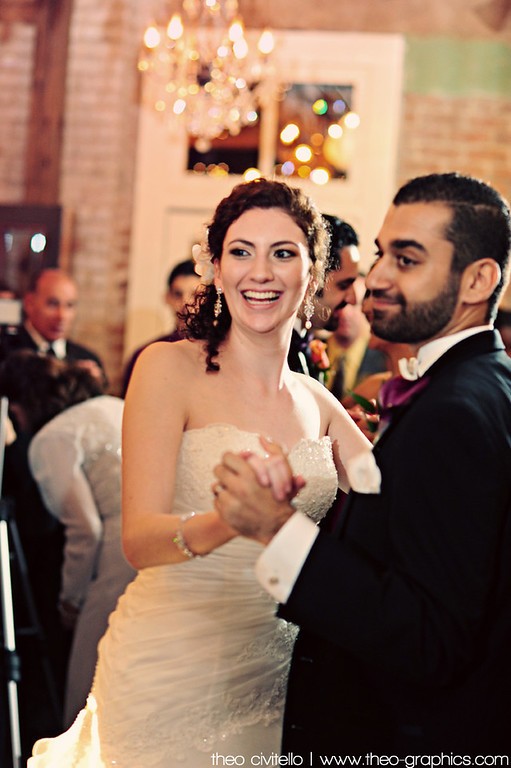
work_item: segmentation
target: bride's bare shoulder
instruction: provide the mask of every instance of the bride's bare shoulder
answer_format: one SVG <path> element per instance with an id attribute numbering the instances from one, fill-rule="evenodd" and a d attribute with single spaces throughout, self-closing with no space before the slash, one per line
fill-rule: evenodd
<path id="1" fill-rule="evenodd" d="M 152 375 L 157 374 L 165 377 L 170 374 L 173 378 L 178 378 L 183 375 L 188 376 L 200 367 L 205 368 L 205 357 L 201 342 L 182 340 L 174 342 L 159 341 L 148 345 L 139 356 L 136 364 L 134 373 L 141 375 Z"/>
<path id="2" fill-rule="evenodd" d="M 299 373 L 295 373 L 299 385 L 303 386 L 315 400 L 319 408 L 326 423 L 328 423 L 334 418 L 340 414 L 346 416 L 346 410 L 336 397 L 329 391 L 325 385 L 312 377 Z"/>
<path id="3" fill-rule="evenodd" d="M 313 394 L 317 398 L 327 400 L 332 397 L 329 391 L 322 383 L 310 376 L 300 373 L 293 373 L 294 380 L 299 386 L 303 386 Z"/>

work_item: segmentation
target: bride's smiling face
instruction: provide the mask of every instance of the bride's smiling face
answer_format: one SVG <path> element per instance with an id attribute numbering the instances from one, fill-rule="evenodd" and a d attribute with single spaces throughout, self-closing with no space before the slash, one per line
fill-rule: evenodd
<path id="1" fill-rule="evenodd" d="M 224 238 L 221 260 L 216 263 L 215 285 L 222 289 L 234 323 L 240 323 L 262 333 L 270 331 L 287 321 L 294 320 L 310 280 L 311 261 L 305 235 L 292 218 L 280 208 L 254 208 L 247 211 L 231 224 Z"/>

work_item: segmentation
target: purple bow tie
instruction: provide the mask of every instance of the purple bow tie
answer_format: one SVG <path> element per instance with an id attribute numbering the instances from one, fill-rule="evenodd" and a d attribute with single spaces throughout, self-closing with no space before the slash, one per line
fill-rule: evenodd
<path id="1" fill-rule="evenodd" d="M 427 375 L 415 380 L 407 380 L 400 376 L 396 376 L 384 383 L 381 387 L 379 395 L 381 421 L 389 421 L 392 410 L 396 408 L 401 408 L 407 404 L 426 387 L 430 380 Z"/>

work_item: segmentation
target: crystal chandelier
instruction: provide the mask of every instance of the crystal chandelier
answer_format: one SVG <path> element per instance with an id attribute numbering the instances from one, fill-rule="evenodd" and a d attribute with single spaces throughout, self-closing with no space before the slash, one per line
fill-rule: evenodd
<path id="1" fill-rule="evenodd" d="M 184 0 L 181 13 L 174 13 L 167 25 L 153 24 L 145 30 L 143 51 L 137 67 L 148 79 L 149 99 L 156 110 L 170 117 L 180 116 L 189 134 L 197 138 L 197 148 L 204 151 L 209 141 L 225 132 L 236 136 L 243 126 L 256 123 L 258 119 L 258 107 L 264 105 L 273 92 L 270 57 L 274 44 L 273 35 L 266 29 L 260 36 L 256 47 L 251 49 L 245 36 L 243 21 L 238 13 L 238 0 Z"/>

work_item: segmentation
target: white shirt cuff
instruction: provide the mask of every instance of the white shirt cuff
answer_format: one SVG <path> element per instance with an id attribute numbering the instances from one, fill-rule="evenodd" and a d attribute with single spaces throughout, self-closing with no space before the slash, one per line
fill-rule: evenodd
<path id="1" fill-rule="evenodd" d="M 319 532 L 318 526 L 309 518 L 297 511 L 292 516 L 272 539 L 258 559 L 256 566 L 256 574 L 260 583 L 274 598 L 278 603 L 286 603 L 302 567 Z"/>

